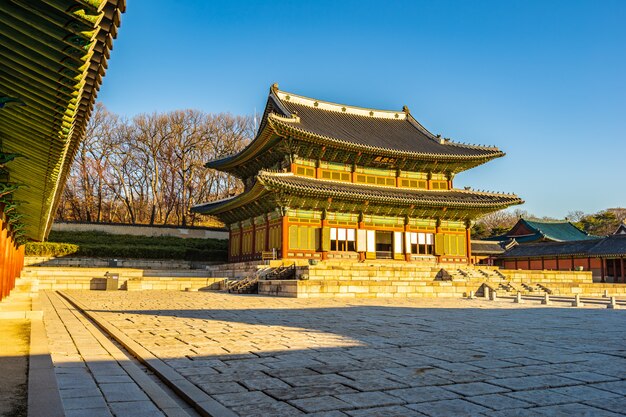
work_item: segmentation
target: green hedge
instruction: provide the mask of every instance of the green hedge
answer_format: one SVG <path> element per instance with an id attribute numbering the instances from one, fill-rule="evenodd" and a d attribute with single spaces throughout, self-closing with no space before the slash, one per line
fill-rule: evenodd
<path id="1" fill-rule="evenodd" d="M 48 256 L 57 257 L 71 255 L 77 253 L 79 250 L 79 246 L 75 244 L 52 242 L 28 242 L 25 246 L 25 256 Z"/>
<path id="2" fill-rule="evenodd" d="M 176 259 L 180 260 L 221 262 L 227 260 L 227 241 L 214 239 L 187 239 L 172 237 L 151 237 L 124 235 L 113 235 L 100 232 L 52 232 L 49 237 L 50 242 L 39 243 L 31 242 L 26 245 L 26 256 L 50 256 L 59 257 L 64 256 L 112 258 Z"/>

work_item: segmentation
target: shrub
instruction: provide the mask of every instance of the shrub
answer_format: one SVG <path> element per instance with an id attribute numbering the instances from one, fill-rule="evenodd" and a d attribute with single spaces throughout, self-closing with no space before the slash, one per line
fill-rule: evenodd
<path id="1" fill-rule="evenodd" d="M 25 256 L 43 256 L 56 257 L 65 256 L 77 253 L 79 250 L 79 246 L 75 244 L 52 242 L 28 242 L 25 246 Z"/>
<path id="2" fill-rule="evenodd" d="M 73 248 L 65 252 L 61 251 L 53 255 L 39 254 L 42 250 L 29 250 L 27 245 L 26 254 L 30 256 L 65 256 L 70 255 L 82 257 L 115 258 L 173 259 L 177 259 L 193 261 L 204 261 L 221 262 L 227 260 L 227 241 L 214 239 L 187 239 L 165 236 L 154 237 L 123 235 L 115 235 L 98 232 L 52 232 L 49 238 L 52 242 L 38 244 L 32 243 L 28 245 L 37 245 L 52 246 L 59 245 Z"/>

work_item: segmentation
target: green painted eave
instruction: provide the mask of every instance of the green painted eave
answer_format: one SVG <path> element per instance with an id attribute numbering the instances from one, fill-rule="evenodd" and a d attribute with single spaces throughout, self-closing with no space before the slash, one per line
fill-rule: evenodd
<path id="1" fill-rule="evenodd" d="M 6 0 L 0 2 L 0 96 L 20 99 L 25 104 L 0 108 L 0 151 L 4 153 L 17 153 L 25 156 L 6 163 L 4 168 L 9 174 L 9 181 L 21 186 L 10 195 L 12 199 L 21 203 L 12 206 L 13 218 L 20 219 L 25 236 L 30 239 L 43 240 L 47 236 L 72 162 L 83 135 L 105 72 L 113 40 L 117 35 L 121 14 L 125 9 L 125 0 Z"/>

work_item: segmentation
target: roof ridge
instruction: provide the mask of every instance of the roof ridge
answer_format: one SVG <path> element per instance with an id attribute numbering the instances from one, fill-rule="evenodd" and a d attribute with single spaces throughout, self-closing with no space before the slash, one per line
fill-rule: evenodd
<path id="1" fill-rule="evenodd" d="M 321 110 L 332 111 L 342 114 L 351 114 L 366 117 L 375 117 L 387 119 L 406 120 L 409 113 L 408 109 L 405 105 L 402 110 L 396 110 L 378 109 L 367 107 L 363 107 L 328 101 L 305 96 L 285 91 L 279 90 L 276 83 L 272 85 L 271 91 L 280 101 L 284 100 L 293 103 L 299 104 L 313 108 L 317 108 Z"/>

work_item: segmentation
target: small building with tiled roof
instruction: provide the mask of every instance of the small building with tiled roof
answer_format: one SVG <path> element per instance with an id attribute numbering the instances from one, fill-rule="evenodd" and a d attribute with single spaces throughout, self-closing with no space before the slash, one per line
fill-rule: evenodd
<path id="1" fill-rule="evenodd" d="M 626 256 L 626 234 L 615 234 L 602 238 L 595 238 L 573 241 L 552 242 L 548 241 L 515 245 L 502 254 L 497 256 L 496 264 L 506 269 L 543 270 L 585 270 L 592 271 L 594 280 L 602 282 L 626 282 L 625 264 Z"/>
<path id="2" fill-rule="evenodd" d="M 433 135 L 414 118 L 406 107 L 398 111 L 370 109 L 327 102 L 282 91 L 272 85 L 259 129 L 253 141 L 239 153 L 206 163 L 208 168 L 224 171 L 242 180 L 245 191 L 236 196 L 195 206 L 192 211 L 219 217 L 230 230 L 229 261 L 246 261 L 260 259 L 269 252 L 282 259 L 392 259 L 396 260 L 471 263 L 470 227 L 473 221 L 485 214 L 523 202 L 517 195 L 454 188 L 453 181 L 456 174 L 504 155 L 497 147 L 461 144 Z"/>
<path id="3" fill-rule="evenodd" d="M 506 241 L 514 239 L 519 243 L 542 242 L 563 242 L 593 239 L 597 239 L 597 236 L 592 236 L 577 227 L 569 221 L 542 221 L 525 219 L 521 218 L 508 232 L 503 235 L 492 238 L 488 240 Z"/>

